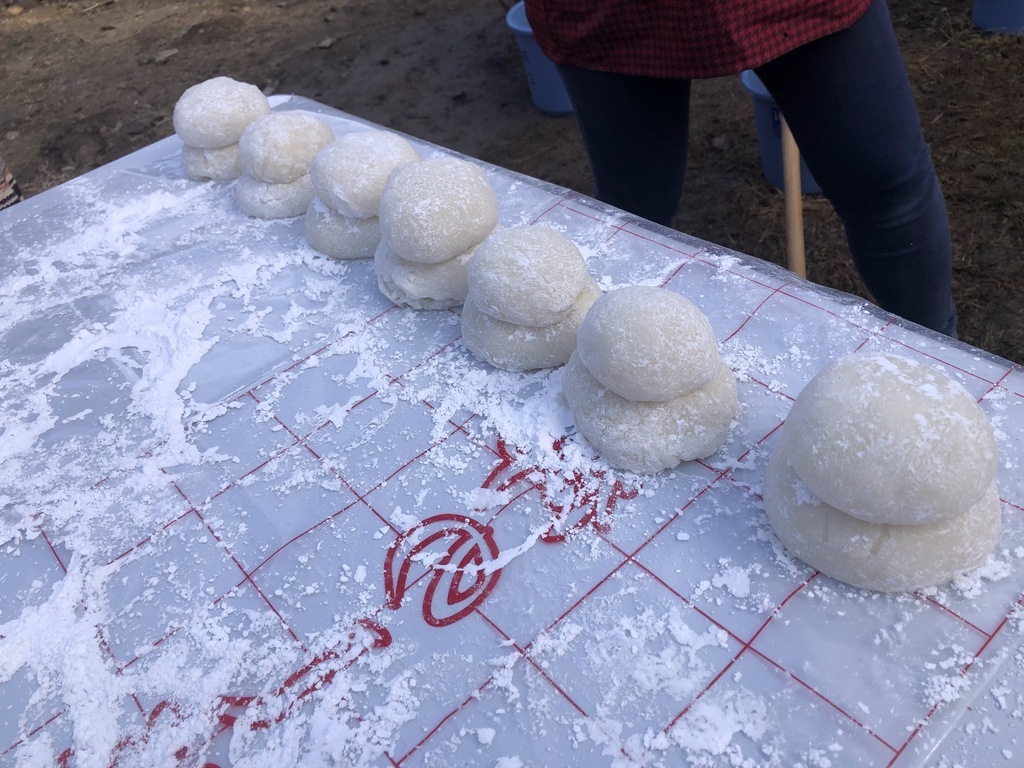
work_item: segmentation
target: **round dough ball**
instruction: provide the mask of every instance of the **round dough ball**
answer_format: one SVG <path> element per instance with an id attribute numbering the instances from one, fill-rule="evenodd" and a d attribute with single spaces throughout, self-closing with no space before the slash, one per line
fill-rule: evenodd
<path id="1" fill-rule="evenodd" d="M 198 148 L 219 148 L 238 143 L 243 131 L 256 120 L 270 113 L 270 106 L 266 96 L 256 86 L 240 82 L 228 77 L 220 76 L 192 86 L 183 93 L 174 107 L 172 119 L 175 131 L 186 145 Z"/>
<path id="2" fill-rule="evenodd" d="M 764 507 L 777 537 L 794 555 L 822 573 L 854 586 L 883 591 L 908 591 L 937 585 L 948 581 L 959 573 L 982 565 L 997 546 L 1001 530 L 1001 506 L 995 482 L 990 482 L 981 496 L 958 517 L 923 525 L 892 525 L 871 523 L 846 514 L 818 499 L 800 479 L 787 457 L 784 445 L 779 445 L 770 458 L 763 484 Z"/>
<path id="3" fill-rule="evenodd" d="M 814 494 L 833 507 L 869 522 L 908 525 L 933 523 L 959 516 L 979 499 L 994 479 L 998 453 L 991 425 L 980 407 L 961 385 L 921 362 L 895 355 L 858 353 L 831 362 L 801 391 L 786 420 L 781 437 L 794 468 Z"/>
<path id="4" fill-rule="evenodd" d="M 602 384 L 624 398 L 636 401 L 670 401 L 707 384 L 719 369 L 720 363 L 715 337 L 707 318 L 696 306 L 680 295 L 668 289 L 644 286 L 627 286 L 606 294 L 591 308 L 579 331 L 578 352 L 584 364 Z"/>
<path id="5" fill-rule="evenodd" d="M 555 230 L 540 226 L 520 226 L 493 231 L 477 249 L 469 266 L 470 295 L 479 309 L 496 319 L 521 326 L 542 327 L 561 321 L 571 310 L 577 297 L 591 279 L 584 258 L 573 242 Z"/>
<path id="6" fill-rule="evenodd" d="M 225 147 L 215 148 L 202 148 L 185 145 L 183 149 L 183 164 L 186 175 L 191 179 L 200 181 L 204 180 L 227 181 L 238 178 L 242 173 L 239 157 L 238 144 L 233 144 Z"/>
<path id="7" fill-rule="evenodd" d="M 383 241 L 403 259 L 424 263 L 439 263 L 461 255 L 481 242 L 497 225 L 498 200 L 483 170 L 473 163 L 453 157 L 440 156 L 397 167 L 388 179 L 381 196 L 379 212 Z"/>
<path id="8" fill-rule="evenodd" d="M 641 402 L 625 399 L 608 389 L 594 377 L 585 365 L 577 349 L 570 358 L 564 370 L 563 383 L 564 394 L 580 432 L 608 462 L 618 467 L 640 473 L 653 473 L 676 466 L 681 462 L 709 456 L 720 449 L 739 410 L 735 377 L 732 371 L 719 360 L 712 379 L 704 386 L 672 400 L 663 402 Z"/>
<path id="9" fill-rule="evenodd" d="M 338 213 L 322 203 L 318 197 L 314 197 L 306 213 L 305 222 L 305 233 L 308 243 L 316 250 L 335 259 L 349 259 L 372 258 L 380 241 L 380 229 L 377 217 L 357 218 Z"/>
<path id="10" fill-rule="evenodd" d="M 294 217 L 303 214 L 308 208 L 313 196 L 312 184 L 308 174 L 291 183 L 283 184 L 270 183 L 245 175 L 241 176 L 235 186 L 236 200 L 241 211 L 253 217 L 269 219 L 278 219 Z"/>
<path id="11" fill-rule="evenodd" d="M 240 159 L 244 173 L 270 183 L 290 183 L 309 173 L 314 159 L 320 151 L 334 140 L 333 131 L 328 123 L 316 115 L 301 111 L 286 111 L 268 114 L 246 128 L 239 141 Z"/>
<path id="12" fill-rule="evenodd" d="M 577 331 L 580 323 L 593 303 L 601 296 L 601 287 L 590 277 L 587 284 L 579 294 L 564 319 L 545 327 L 530 327 L 512 324 L 495 318 L 479 309 L 471 295 L 467 297 L 462 310 L 462 336 L 464 344 L 474 355 L 497 368 L 512 371 L 521 371 L 561 366 L 567 362 L 576 347 Z M 470 270 L 477 254 L 470 261 Z"/>
<path id="13" fill-rule="evenodd" d="M 444 309 L 462 304 L 467 294 L 467 265 L 472 255 L 472 250 L 443 262 L 432 264 L 409 261 L 400 257 L 382 241 L 375 252 L 374 265 L 381 292 L 396 304 L 417 309 Z"/>
<path id="14" fill-rule="evenodd" d="M 378 216 L 382 191 L 391 173 L 395 168 L 420 159 L 418 153 L 406 139 L 396 134 L 378 130 L 369 130 L 343 134 L 322 150 L 314 159 L 311 170 L 314 188 L 319 198 L 327 205 L 340 213 L 353 217 L 365 218 Z"/>

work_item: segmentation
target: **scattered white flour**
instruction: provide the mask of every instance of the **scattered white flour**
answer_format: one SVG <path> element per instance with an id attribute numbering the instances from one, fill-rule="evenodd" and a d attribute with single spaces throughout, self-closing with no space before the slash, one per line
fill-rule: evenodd
<path id="1" fill-rule="evenodd" d="M 764 410 L 743 411 L 721 467 L 698 464 L 646 479 L 610 467 L 577 435 L 558 369 L 523 374 L 492 370 L 460 346 L 458 314 L 395 309 L 377 292 L 371 263 L 328 259 L 303 243 L 303 221 L 252 219 L 238 213 L 230 185 L 184 182 L 175 153 L 143 168 L 71 182 L 0 218 L 0 241 L 19 263 L 0 272 L 0 594 L 0 691 L 5 705 L 3 759 L 14 765 L 60 765 L 70 743 L 75 765 L 363 766 L 397 762 L 437 725 L 435 764 L 458 746 L 455 762 L 513 768 L 565 759 L 588 765 L 843 765 L 845 744 L 863 736 L 848 724 L 776 754 L 774 699 L 760 692 L 735 660 L 754 631 L 840 632 L 804 626 L 809 617 L 835 627 L 858 607 L 872 620 L 862 651 L 881 663 L 934 626 L 879 618 L 911 604 L 947 617 L 1011 595 L 1024 553 L 1016 526 L 988 564 L 947 588 L 900 602 L 840 590 L 816 577 L 779 610 L 774 609 L 809 572 L 783 557 L 755 503 L 767 450 L 746 454 L 778 421 L 794 371 L 807 375 L 820 364 L 821 342 L 794 334 L 774 346 L 749 335 L 723 344 L 725 358 L 753 402 L 762 380 L 782 382 Z M 994 652 L 945 634 L 907 665 L 914 681 L 896 702 L 912 723 L 936 703 L 941 715 L 971 709 L 1020 721 L 1020 612 L 1013 612 Z M 436 567 L 396 610 L 384 607 L 383 561 L 397 536 L 440 510 L 461 513 L 491 527 L 500 555 L 468 551 L 470 567 Z M 684 264 L 695 269 L 677 284 L 730 293 L 742 264 L 705 250 L 697 261 L 669 249 L 656 232 L 610 237 L 587 226 L 578 245 L 605 285 L 665 282 Z M 423 624 L 423 596 L 433 575 L 447 577 L 434 596 L 500 572 L 501 578 L 478 612 L 437 630 Z M 552 202 L 523 181 L 496 177 L 505 225 L 531 221 Z M 714 514 L 714 489 L 685 504 L 720 475 L 742 507 L 733 519 Z M 818 659 L 795 654 L 791 669 L 822 689 L 831 682 Z M 1014 396 L 1001 400 L 996 434 L 1000 448 L 1015 441 Z M 869 690 L 850 691 L 854 716 L 882 715 Z M 389 474 L 425 449 L 430 453 L 370 491 L 360 480 Z M 993 739 L 980 717 L 965 734 L 972 749 Z M 643 543 L 673 519 L 688 530 Z M 268 610 L 254 583 L 266 588 L 280 615 Z M 1020 748 L 1003 745 L 994 755 L 1009 762 Z M 431 551 L 409 560 L 425 574 Z M 352 455 L 363 462 L 351 478 L 343 471 Z M 568 204 L 556 214 L 571 222 L 577 214 Z M 580 608 L 558 621 L 568 606 L 587 595 Z M 538 562 L 565 566 L 534 573 Z M 602 208 L 604 220 L 630 224 Z"/>

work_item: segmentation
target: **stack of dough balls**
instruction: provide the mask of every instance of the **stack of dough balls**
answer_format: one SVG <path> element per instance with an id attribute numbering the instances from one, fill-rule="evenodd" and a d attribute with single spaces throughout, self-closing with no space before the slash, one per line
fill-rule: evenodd
<path id="1" fill-rule="evenodd" d="M 266 96 L 256 86 L 220 76 L 192 86 L 185 91 L 176 103 L 173 113 L 173 123 L 176 133 L 183 142 L 183 164 L 186 175 L 193 180 L 229 181 L 238 178 L 242 172 L 239 160 L 239 141 L 245 129 L 256 120 L 270 113 L 270 107 Z"/>
<path id="2" fill-rule="evenodd" d="M 494 231 L 475 251 L 468 264 L 468 293 L 462 312 L 462 339 L 467 348 L 481 359 L 500 369 L 518 371 L 560 366 L 566 363 L 576 347 L 577 330 L 584 316 L 601 294 L 601 289 L 589 273 L 583 256 L 572 241 L 553 229 L 537 226 L 520 226 Z"/>
<path id="3" fill-rule="evenodd" d="M 236 199 L 240 209 L 250 216 L 268 219 L 278 219 L 298 216 L 306 212 L 314 195 L 310 172 L 315 156 L 335 139 L 329 123 L 314 114 L 302 111 L 285 111 L 268 114 L 245 128 L 239 141 L 239 158 L 243 172 L 235 187 Z"/>
<path id="4" fill-rule="evenodd" d="M 391 173 L 395 168 L 421 159 L 412 145 L 401 136 L 381 130 L 362 130 L 341 135 L 315 157 L 310 172 L 315 195 L 306 213 L 305 230 L 307 241 L 316 250 L 337 259 L 372 258 L 380 241 L 379 208 L 382 191 Z"/>
<path id="5" fill-rule="evenodd" d="M 606 294 L 595 302 L 579 327 L 577 347 L 564 369 L 563 390 L 579 431 L 608 462 L 623 469 L 641 473 L 653 473 L 674 467 L 682 462 L 707 457 L 720 449 L 739 410 L 735 375 L 719 356 L 715 336 L 705 315 L 687 299 L 665 288 L 629 285 Z"/>
<path id="6" fill-rule="evenodd" d="M 942 584 L 960 573 L 983 564 L 996 547 L 1001 529 L 1001 508 L 995 481 L 997 450 L 991 426 L 981 408 L 962 386 L 925 364 L 898 355 L 858 353 L 831 362 L 805 387 L 792 407 L 768 465 L 763 486 L 763 503 L 777 537 L 793 554 L 822 573 L 855 586 L 887 592 L 913 590 Z"/>
<path id="7" fill-rule="evenodd" d="M 397 167 L 391 174 L 381 194 L 379 212 L 381 242 L 374 255 L 374 265 L 381 292 L 398 305 L 421 309 L 443 309 L 462 304 L 468 291 L 467 266 L 473 251 L 496 227 L 498 215 L 497 197 L 483 170 L 472 162 L 449 156 L 437 156 Z"/>

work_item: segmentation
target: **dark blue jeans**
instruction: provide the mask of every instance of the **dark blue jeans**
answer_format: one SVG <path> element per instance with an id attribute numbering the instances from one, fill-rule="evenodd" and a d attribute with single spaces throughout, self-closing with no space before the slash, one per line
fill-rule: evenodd
<path id="1" fill-rule="evenodd" d="M 756 69 L 790 126 L 806 164 L 843 221 L 853 261 L 876 302 L 888 311 L 948 335 L 956 335 L 956 312 L 951 289 L 951 244 L 945 204 L 920 122 L 906 70 L 884 0 L 876 0 L 852 27 L 804 46 Z M 653 221 L 669 225 L 679 203 L 685 174 L 688 137 L 690 81 L 636 77 L 565 67 L 559 68 L 573 103 L 595 179 L 597 198 Z"/>

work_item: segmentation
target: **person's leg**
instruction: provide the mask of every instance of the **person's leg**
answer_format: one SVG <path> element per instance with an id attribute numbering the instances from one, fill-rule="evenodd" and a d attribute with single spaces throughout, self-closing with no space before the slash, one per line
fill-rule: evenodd
<path id="1" fill-rule="evenodd" d="M 859 272 L 880 306 L 920 324 L 955 337 L 956 313 L 951 290 L 951 242 L 945 204 L 921 125 L 907 73 L 884 0 L 875 0 L 853 27 L 802 47 L 756 69 L 790 126 L 808 167 L 844 222 L 851 252 Z"/>
<path id="2" fill-rule="evenodd" d="M 685 175 L 688 133 L 690 81 L 636 77 L 563 66 L 559 69 L 573 105 L 595 180 L 595 198 L 658 223 L 669 225 L 677 209 Z"/>

